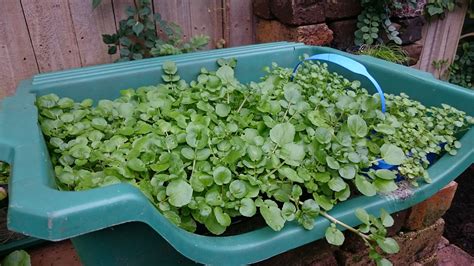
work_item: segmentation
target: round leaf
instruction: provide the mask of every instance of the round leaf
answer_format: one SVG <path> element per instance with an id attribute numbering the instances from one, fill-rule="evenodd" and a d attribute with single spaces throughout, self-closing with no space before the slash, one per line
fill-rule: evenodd
<path id="1" fill-rule="evenodd" d="M 288 143 L 293 142 L 295 134 L 295 129 L 293 125 L 289 123 L 282 123 L 274 126 L 270 131 L 270 136 L 271 140 L 280 146 L 284 146 L 283 145 Z"/>
<path id="2" fill-rule="evenodd" d="M 218 166 L 220 167 L 215 168 L 213 172 L 213 176 L 214 182 L 218 185 L 228 184 L 231 181 L 232 177 L 231 171 L 227 168 L 223 166 Z"/>
<path id="3" fill-rule="evenodd" d="M 326 228 L 325 236 L 328 243 L 334 245 L 338 246 L 342 245 L 345 239 L 345 238 L 342 232 L 335 227 L 331 227 L 333 226 Z"/>
<path id="4" fill-rule="evenodd" d="M 168 200 L 170 204 L 176 207 L 181 207 L 186 205 L 191 202 L 193 191 L 192 187 L 185 181 L 181 179 L 177 179 L 179 180 L 174 180 L 169 183 L 166 188 L 166 194 L 169 198 Z"/>

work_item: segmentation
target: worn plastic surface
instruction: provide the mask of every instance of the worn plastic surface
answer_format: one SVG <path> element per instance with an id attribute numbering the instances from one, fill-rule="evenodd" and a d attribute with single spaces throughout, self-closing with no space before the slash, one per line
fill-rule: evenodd
<path id="1" fill-rule="evenodd" d="M 112 99 L 118 96 L 121 89 L 159 83 L 162 62 L 171 59 L 178 64 L 181 77 L 189 80 L 195 77 L 202 66 L 212 69 L 217 68 L 215 60 L 222 57 L 234 57 L 238 59 L 236 75 L 242 82 L 256 81 L 264 74 L 262 68 L 274 62 L 290 68 L 297 64 L 301 55 L 308 54 L 335 53 L 345 55 L 363 64 L 387 93 L 405 93 L 427 105 L 446 103 L 474 115 L 474 92 L 463 88 L 440 81 L 423 72 L 366 56 L 354 56 L 330 48 L 305 46 L 293 43 L 279 43 L 218 50 L 73 70 L 36 76 L 21 83 L 15 95 L 0 102 L 0 159 L 12 164 L 12 177 L 10 186 L 9 229 L 28 235 L 50 240 L 58 240 L 75 237 L 73 240 L 84 263 L 90 265 L 112 265 L 133 263 L 133 259 L 114 263 L 114 256 L 124 255 L 128 258 L 146 256 L 146 261 L 155 263 L 173 256 L 172 262 L 180 257 L 178 253 L 169 252 L 168 243 L 180 253 L 193 261 L 207 264 L 232 265 L 251 263 L 265 259 L 323 237 L 329 222 L 323 218 L 317 218 L 315 229 L 308 231 L 294 223 L 289 223 L 278 233 L 267 227 L 236 236 L 222 237 L 212 237 L 193 234 L 180 229 L 169 222 L 159 213 L 139 190 L 125 183 L 81 192 L 64 192 L 56 190 L 52 169 L 45 143 L 37 122 L 37 110 L 34 105 L 36 96 L 54 92 L 78 100 L 86 98 L 101 99 Z M 351 225 L 359 224 L 353 212 L 357 206 L 377 215 L 381 207 L 392 213 L 409 207 L 431 196 L 456 177 L 474 161 L 474 129 L 471 128 L 461 139 L 462 147 L 456 156 L 445 155 L 428 169 L 434 183 L 425 184 L 405 194 L 403 199 L 395 194 L 370 197 L 357 197 L 337 205 L 329 214 Z M 351 80 L 359 77 L 343 68 L 329 66 Z M 140 250 L 150 250 L 146 245 L 155 245 L 159 248 L 144 253 Z M 375 92 L 371 83 L 362 81 L 363 85 Z M 144 249 L 130 249 L 131 245 Z"/>

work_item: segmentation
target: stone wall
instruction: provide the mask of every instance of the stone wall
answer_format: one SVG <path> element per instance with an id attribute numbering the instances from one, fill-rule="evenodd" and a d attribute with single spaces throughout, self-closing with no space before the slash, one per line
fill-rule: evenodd
<path id="1" fill-rule="evenodd" d="M 400 247 L 400 252 L 387 257 L 395 265 L 406 265 L 429 266 L 437 265 L 438 260 L 437 255 L 438 245 L 443 242 L 442 236 L 445 224 L 443 219 L 441 218 L 449 208 L 457 188 L 457 183 L 453 181 L 433 196 L 409 209 L 391 215 L 396 223 L 388 230 L 388 235 L 394 238 L 398 243 Z M 350 232 L 344 232 L 346 240 L 341 247 L 337 247 L 330 245 L 323 239 L 314 242 L 279 255 L 257 264 L 259 265 L 293 265 L 304 266 L 306 265 L 319 266 L 349 265 L 354 266 L 376 265 L 368 258 L 368 251 L 363 242 L 359 237 Z"/>
<path id="2" fill-rule="evenodd" d="M 347 50 L 354 47 L 354 34 L 356 30 L 357 18 L 361 11 L 360 0 L 253 0 L 253 12 L 258 18 L 256 25 L 256 42 L 290 41 L 303 42 L 309 45 L 331 46 L 341 50 Z M 409 65 L 416 64 L 421 53 L 422 45 L 418 42 L 421 38 L 422 28 L 424 21 L 421 12 L 426 1 L 418 1 L 418 8 L 413 8 L 407 4 L 408 0 L 400 0 L 402 8 L 398 9 L 392 13 L 394 25 L 399 29 L 404 49 L 411 58 Z"/>

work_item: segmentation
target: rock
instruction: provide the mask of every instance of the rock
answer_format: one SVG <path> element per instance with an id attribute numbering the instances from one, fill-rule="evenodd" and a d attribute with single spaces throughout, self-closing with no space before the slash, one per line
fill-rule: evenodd
<path id="1" fill-rule="evenodd" d="M 326 21 L 325 20 L 325 0 L 271 0 L 270 3 L 271 11 L 276 18 L 281 22 L 285 24 L 290 25 L 296 26 L 314 24 Z"/>
<path id="2" fill-rule="evenodd" d="M 417 42 L 415 42 L 415 43 L 403 46 L 402 47 L 402 48 L 407 54 L 409 58 L 408 66 L 416 65 L 421 55 L 422 49 L 423 49 L 423 45 L 421 43 Z"/>
<path id="3" fill-rule="evenodd" d="M 419 16 L 417 17 L 412 18 L 400 19 L 394 21 L 402 27 L 399 29 L 400 35 L 398 36 L 402 39 L 402 44 L 410 44 L 422 39 L 422 30 L 424 23 L 425 22 L 423 17 Z"/>
<path id="4" fill-rule="evenodd" d="M 332 22 L 328 24 L 329 28 L 333 31 L 334 38 L 333 39 L 332 46 L 336 48 L 341 50 L 345 50 L 353 46 L 354 46 L 354 33 L 357 29 L 357 19 L 352 19 L 350 20 L 344 20 L 340 21 Z"/>
<path id="5" fill-rule="evenodd" d="M 268 19 L 273 19 L 274 17 L 270 9 L 270 1 L 272 0 L 253 0 L 252 2 L 253 10 L 254 14 L 259 17 L 261 18 Z"/>
<path id="6" fill-rule="evenodd" d="M 362 9 L 360 2 L 360 0 L 326 0 L 325 11 L 325 15 L 328 20 L 336 20 L 344 18 L 356 17 L 361 13 Z"/>
<path id="7" fill-rule="evenodd" d="M 312 25 L 300 26 L 294 27 L 288 26 L 276 20 L 262 20 L 262 19 L 257 22 L 256 29 L 256 38 L 257 42 L 291 41 L 302 42 L 309 45 L 329 45 L 333 39 L 333 33 L 325 23 Z"/>

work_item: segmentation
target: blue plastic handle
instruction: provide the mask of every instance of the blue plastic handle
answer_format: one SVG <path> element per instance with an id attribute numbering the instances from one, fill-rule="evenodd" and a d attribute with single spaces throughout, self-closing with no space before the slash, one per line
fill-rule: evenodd
<path id="1" fill-rule="evenodd" d="M 291 82 L 293 79 L 299 66 L 300 66 L 303 61 L 310 60 L 322 60 L 331 62 L 343 67 L 353 72 L 364 76 L 371 81 L 380 96 L 382 111 L 385 114 L 386 108 L 384 94 L 380 86 L 376 80 L 369 74 L 365 66 L 358 62 L 354 60 L 347 57 L 336 54 L 330 53 L 320 54 L 314 55 L 305 59 L 297 64 L 293 70 L 293 73 L 291 77 Z"/>

